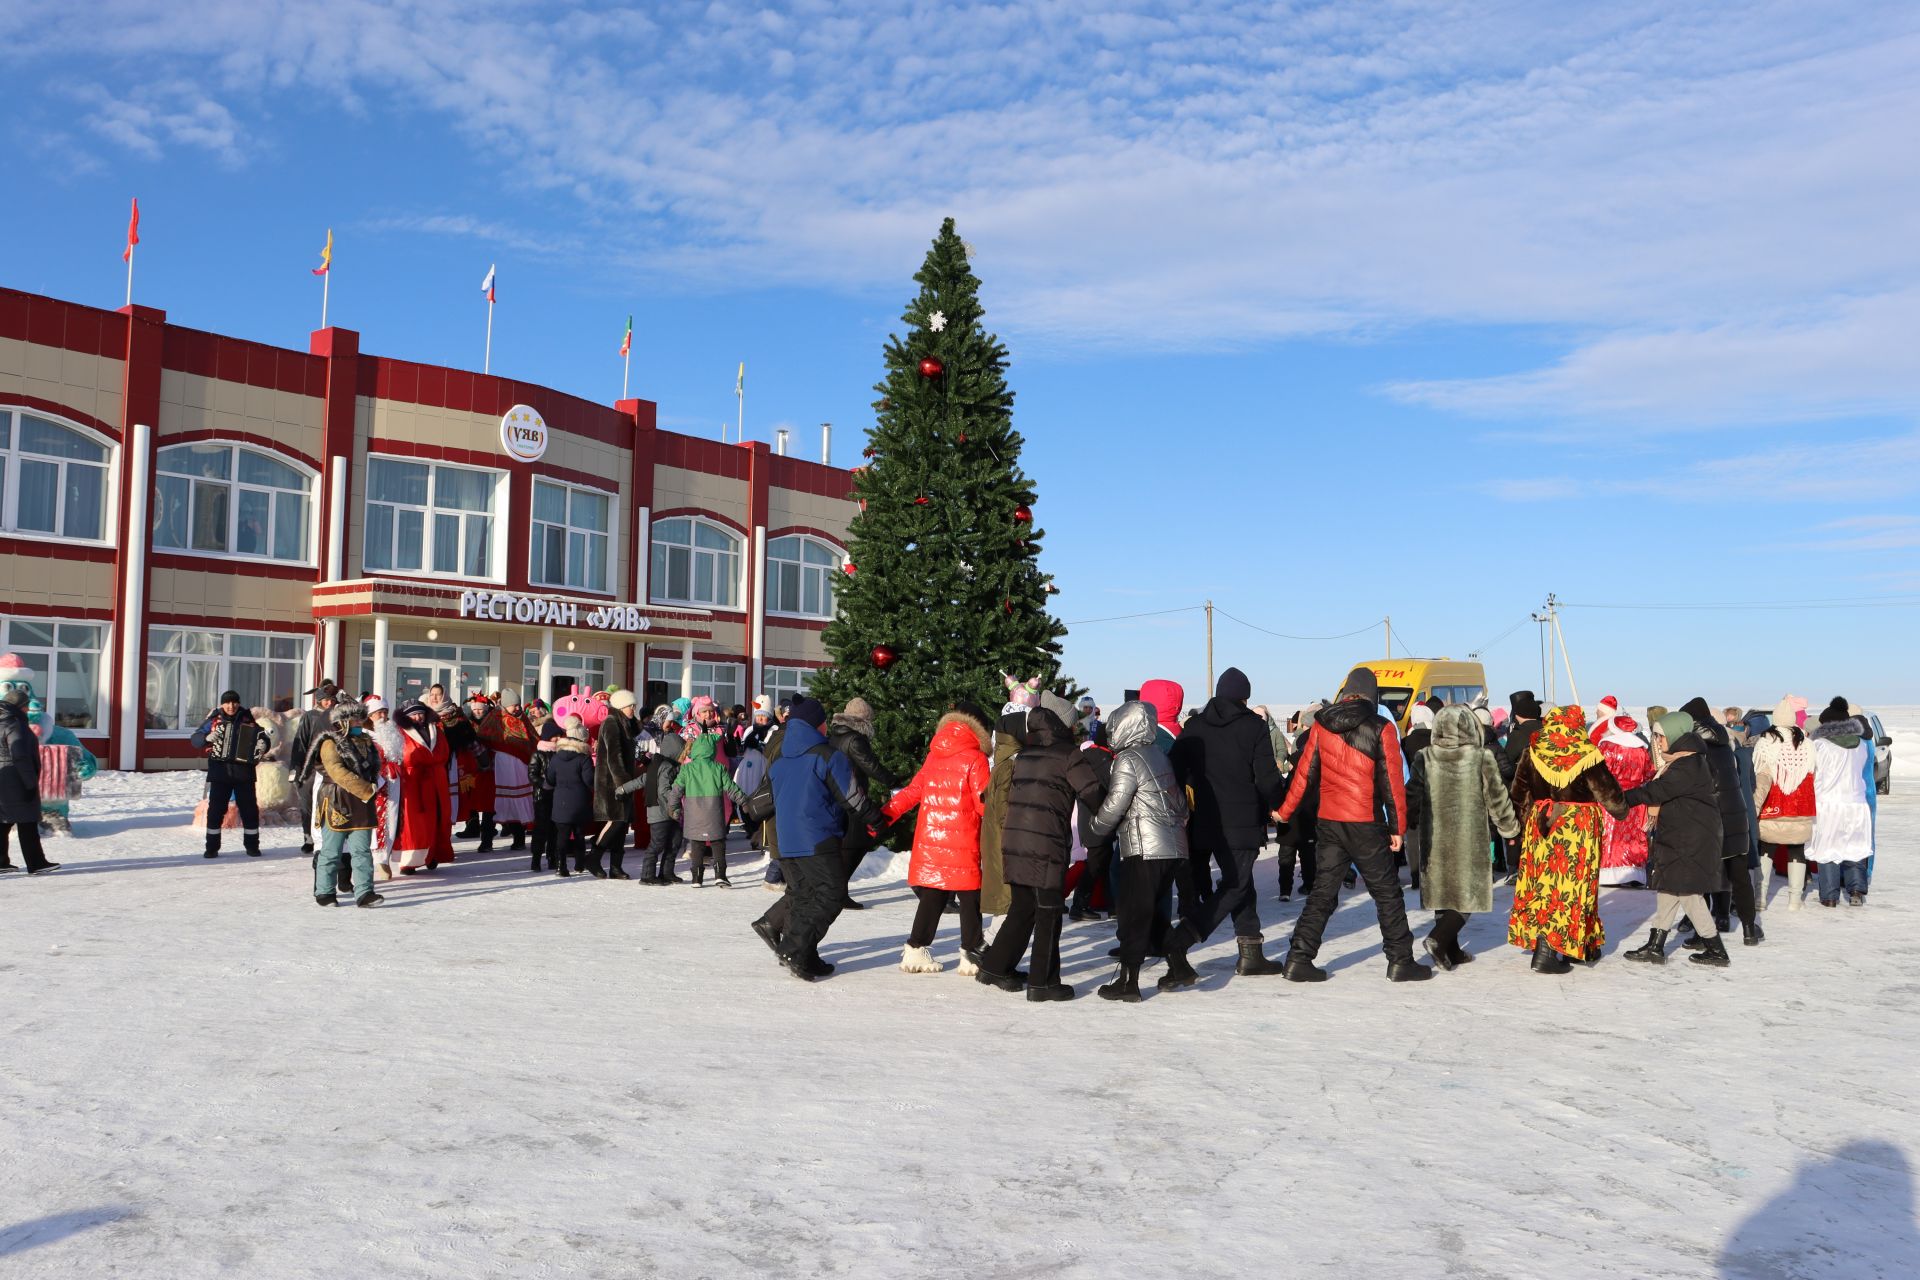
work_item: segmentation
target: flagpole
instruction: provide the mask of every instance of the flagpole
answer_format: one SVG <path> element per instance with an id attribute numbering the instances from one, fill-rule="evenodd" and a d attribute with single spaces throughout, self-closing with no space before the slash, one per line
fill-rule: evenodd
<path id="1" fill-rule="evenodd" d="M 487 313 L 486 346 L 483 361 L 483 373 L 490 373 L 491 336 L 494 305 L 494 301 L 489 297 Z"/>
<path id="2" fill-rule="evenodd" d="M 744 411 L 744 390 L 743 384 L 737 395 L 738 403 L 738 416 L 737 421 L 735 443 L 742 443 L 744 439 L 743 433 Z"/>
<path id="3" fill-rule="evenodd" d="M 134 245 L 130 242 L 127 252 L 126 306 L 131 306 L 131 300 L 133 276 L 133 265 Z"/>
<path id="4" fill-rule="evenodd" d="M 630 397 L 628 395 L 631 357 L 629 340 L 628 349 L 623 357 L 623 364 L 622 401 Z"/>
<path id="5" fill-rule="evenodd" d="M 331 273 L 329 260 L 326 270 L 323 274 L 323 299 L 321 323 L 320 327 L 324 330 L 327 326 L 328 303 L 330 290 L 330 281 Z"/>

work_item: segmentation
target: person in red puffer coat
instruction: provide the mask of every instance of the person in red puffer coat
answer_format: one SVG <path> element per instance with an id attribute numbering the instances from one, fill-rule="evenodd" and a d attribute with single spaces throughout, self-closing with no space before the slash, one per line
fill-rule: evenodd
<path id="1" fill-rule="evenodd" d="M 929 951 L 942 914 L 952 895 L 959 898 L 962 948 L 961 974 L 974 974 L 982 945 L 980 827 L 991 770 L 986 751 L 990 738 L 986 725 L 957 710 L 942 717 L 934 732 L 927 759 L 909 783 L 894 794 L 882 812 L 888 823 L 919 807 L 907 879 L 919 903 L 900 965 L 905 972 L 940 972 L 944 966 Z"/>

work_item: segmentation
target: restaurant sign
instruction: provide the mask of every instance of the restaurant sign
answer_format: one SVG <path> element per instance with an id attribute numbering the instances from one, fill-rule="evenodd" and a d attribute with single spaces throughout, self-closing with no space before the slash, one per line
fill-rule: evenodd
<path id="1" fill-rule="evenodd" d="M 465 590 L 460 594 L 459 617 L 522 624 L 632 633 L 646 632 L 652 629 L 652 620 L 636 605 L 615 603 L 593 604 L 553 597 L 516 593 Z"/>

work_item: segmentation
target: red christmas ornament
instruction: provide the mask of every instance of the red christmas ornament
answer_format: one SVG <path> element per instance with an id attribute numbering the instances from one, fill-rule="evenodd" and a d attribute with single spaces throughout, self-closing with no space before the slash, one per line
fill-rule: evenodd
<path id="1" fill-rule="evenodd" d="M 1003 606 L 1007 614 L 1011 615 L 1013 611 L 1013 607 L 1010 599 L 1003 601 Z"/>
<path id="2" fill-rule="evenodd" d="M 843 572 L 850 577 L 854 576 L 856 572 L 856 567 L 853 562 L 848 561 L 843 564 Z"/>
<path id="3" fill-rule="evenodd" d="M 941 361 L 933 357 L 927 357 L 920 362 L 918 368 L 921 375 L 929 379 L 941 376 L 944 371 L 944 366 Z"/>
<path id="4" fill-rule="evenodd" d="M 872 458 L 877 455 L 877 450 L 869 445 L 863 452 L 863 457 Z"/>
<path id="5" fill-rule="evenodd" d="M 1032 519 L 1032 511 L 1027 505 L 1021 504 L 1014 509 L 1013 516 L 1014 521 L 1018 523 L 1030 523 Z"/>
<path id="6" fill-rule="evenodd" d="M 871 651 L 871 658 L 874 666 L 878 669 L 883 671 L 887 669 L 898 660 L 898 652 L 890 646 L 882 644 L 873 647 Z"/>
<path id="7" fill-rule="evenodd" d="M 966 443 L 968 438 L 965 433 L 960 433 L 957 438 L 959 443 L 964 444 Z"/>
<path id="8" fill-rule="evenodd" d="M 914 502 L 916 506 L 924 506 L 929 505 L 930 499 L 924 495 L 915 497 Z"/>

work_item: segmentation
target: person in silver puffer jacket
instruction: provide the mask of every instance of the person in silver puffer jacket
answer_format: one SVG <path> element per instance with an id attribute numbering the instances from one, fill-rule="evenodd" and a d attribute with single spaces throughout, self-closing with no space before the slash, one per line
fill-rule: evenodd
<path id="1" fill-rule="evenodd" d="M 1143 701 L 1130 701 L 1118 708 L 1106 722 L 1109 748 L 1115 753 L 1107 797 L 1088 821 L 1086 840 L 1091 845 L 1117 836 L 1118 872 L 1118 923 L 1120 970 L 1114 982 L 1098 989 L 1104 999 L 1139 1002 L 1139 970 L 1149 948 L 1155 901 L 1171 882 L 1175 868 L 1186 864 L 1188 803 L 1166 755 L 1153 747 L 1158 722 L 1154 709 Z"/>

